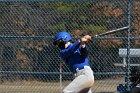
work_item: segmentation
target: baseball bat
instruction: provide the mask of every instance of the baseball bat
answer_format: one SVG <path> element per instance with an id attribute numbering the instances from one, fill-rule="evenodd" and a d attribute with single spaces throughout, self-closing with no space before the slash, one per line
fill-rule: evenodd
<path id="1" fill-rule="evenodd" d="M 120 31 L 125 30 L 129 28 L 129 26 L 125 26 L 127 27 L 124 27 L 112 30 L 108 31 L 107 32 L 95 35 L 95 37 L 102 36 L 109 34 L 115 33 Z"/>

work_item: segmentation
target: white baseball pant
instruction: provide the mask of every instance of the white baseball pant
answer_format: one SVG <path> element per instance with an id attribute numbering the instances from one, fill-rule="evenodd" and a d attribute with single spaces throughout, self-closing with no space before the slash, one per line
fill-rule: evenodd
<path id="1" fill-rule="evenodd" d="M 91 88 L 93 85 L 94 81 L 94 77 L 92 69 L 88 66 L 84 66 L 84 69 L 78 70 L 77 68 L 77 73 L 74 75 L 76 76 L 74 80 L 63 90 L 63 93 L 93 93 L 91 92 Z"/>

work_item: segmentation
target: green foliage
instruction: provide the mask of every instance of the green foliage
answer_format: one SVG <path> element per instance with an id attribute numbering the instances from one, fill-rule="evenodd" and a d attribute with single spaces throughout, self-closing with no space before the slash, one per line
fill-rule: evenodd
<path id="1" fill-rule="evenodd" d="M 83 30 L 82 29 L 83 33 L 85 31 L 89 31 L 96 34 L 97 33 L 101 33 L 106 31 L 106 27 L 102 25 L 103 26 L 93 25 L 92 23 L 87 25 L 88 16 L 90 16 L 86 12 L 90 10 L 87 9 L 90 9 L 91 5 L 94 2 L 92 2 L 88 0 L 89 1 L 73 2 L 69 2 L 69 3 L 61 1 L 62 2 L 47 2 L 39 3 L 38 6 L 47 8 L 53 11 L 54 11 L 59 14 L 62 15 L 60 21 L 56 23 L 51 25 L 50 28 L 53 32 L 54 33 L 58 32 L 56 31 L 61 31 L 63 30 L 68 31 L 72 31 L 74 29 L 78 28 L 82 28 Z M 78 14 L 77 12 L 78 10 Z M 82 12 L 80 12 L 81 10 Z M 84 10 L 85 12 L 83 12 Z"/>
<path id="2" fill-rule="evenodd" d="M 80 18 L 84 23 L 87 19 L 87 17 L 82 15 L 81 14 Z"/>
<path id="3" fill-rule="evenodd" d="M 83 25 L 83 28 L 81 28 L 85 31 L 90 31 L 90 32 L 95 34 L 100 33 L 102 33 L 106 31 L 108 29 L 104 26 L 96 26 L 92 24 L 88 25 Z"/>
<path id="4" fill-rule="evenodd" d="M 56 2 L 51 3 L 45 2 L 47 3 L 39 3 L 39 6 L 47 8 L 54 9 L 56 11 L 63 13 L 67 13 L 72 12 L 76 10 L 80 7 L 78 4 L 72 3 Z"/>
<path id="5" fill-rule="evenodd" d="M 66 31 L 65 22 L 60 23 L 51 25 L 50 26 L 51 31 L 55 34 L 57 31 Z"/>
<path id="6" fill-rule="evenodd" d="M 79 2 L 62 2 L 64 1 L 56 2 L 51 2 L 53 3 L 49 2 L 38 3 L 38 6 L 47 8 L 52 9 L 58 12 L 59 13 L 63 13 L 61 14 L 65 13 L 76 12 L 84 9 L 85 11 L 88 7 L 89 5 L 90 7 L 91 1 L 87 0 L 89 1 Z"/>

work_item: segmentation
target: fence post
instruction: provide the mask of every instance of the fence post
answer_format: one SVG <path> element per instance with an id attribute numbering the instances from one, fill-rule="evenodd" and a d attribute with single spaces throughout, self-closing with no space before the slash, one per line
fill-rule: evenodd
<path id="1" fill-rule="evenodd" d="M 59 77 L 60 81 L 60 93 L 62 93 L 62 66 L 63 66 L 61 62 L 60 63 L 60 79 Z"/>
<path id="2" fill-rule="evenodd" d="M 0 47 L 0 84 L 2 81 L 2 62 L 1 64 L 2 60 L 2 44 Z"/>
<path id="3" fill-rule="evenodd" d="M 130 74 L 131 73 L 130 70 L 131 69 L 130 64 L 130 51 L 131 45 L 130 47 L 131 43 L 130 39 L 131 37 L 131 8 L 132 0 L 128 0 L 128 24 L 129 28 L 128 29 L 127 42 L 127 71 L 126 74 L 127 72 L 126 78 L 127 80 L 126 81 L 127 87 L 127 91 L 130 91 L 130 86 L 131 88 L 130 82 L 131 84 L 130 77 L 131 77 Z"/>

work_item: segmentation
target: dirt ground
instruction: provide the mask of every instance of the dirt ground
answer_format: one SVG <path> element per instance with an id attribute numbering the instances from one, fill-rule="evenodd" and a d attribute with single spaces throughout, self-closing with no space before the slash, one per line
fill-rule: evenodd
<path id="1" fill-rule="evenodd" d="M 62 89 L 68 84 L 69 84 L 70 81 L 63 81 L 61 86 L 60 82 L 47 82 L 31 81 L 17 81 L 15 82 L 9 82 L 1 83 L 0 86 L 0 93 L 62 93 Z M 124 79 L 122 78 L 111 78 L 111 79 L 95 80 L 95 81 L 94 85 L 92 89 L 93 93 L 117 93 L 117 85 L 120 83 L 124 83 Z"/>

